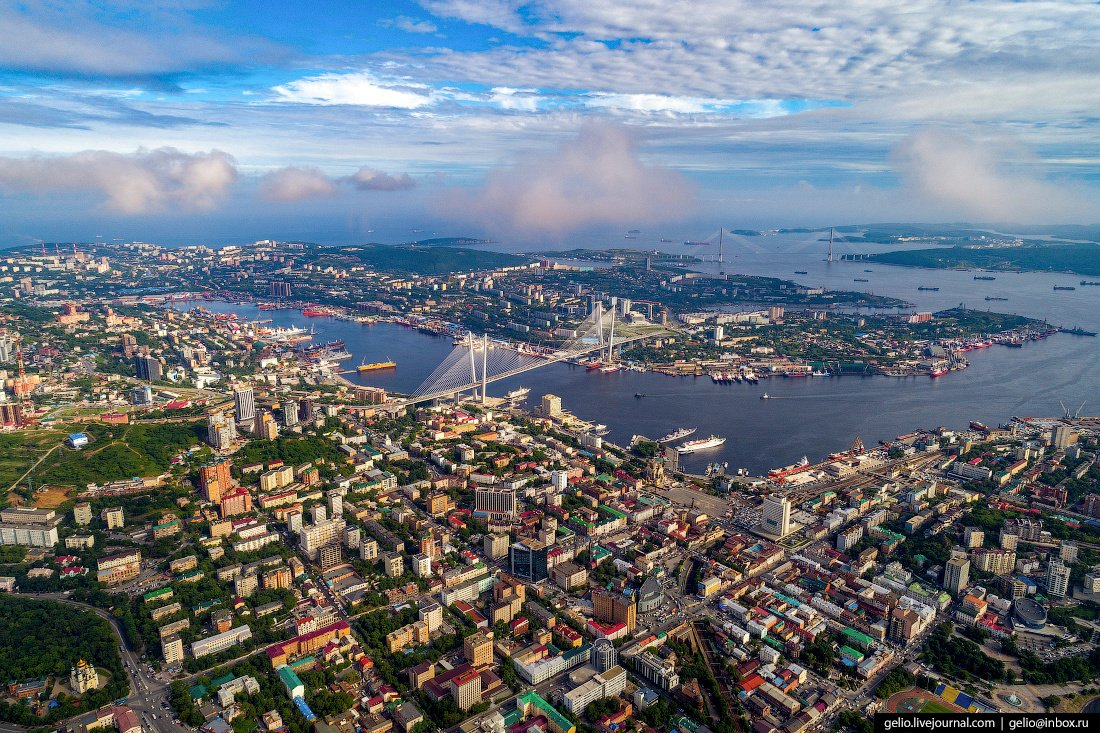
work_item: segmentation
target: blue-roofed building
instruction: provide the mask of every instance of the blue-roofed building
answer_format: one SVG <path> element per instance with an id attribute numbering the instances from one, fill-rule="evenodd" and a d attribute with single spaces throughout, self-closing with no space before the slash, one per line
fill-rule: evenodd
<path id="1" fill-rule="evenodd" d="M 72 449 L 79 449 L 89 444 L 89 437 L 84 433 L 73 433 L 68 436 L 67 441 Z"/>
<path id="2" fill-rule="evenodd" d="M 303 697 L 294 697 L 293 701 L 300 714 L 309 722 L 313 722 L 318 718 L 309 707 Z"/>

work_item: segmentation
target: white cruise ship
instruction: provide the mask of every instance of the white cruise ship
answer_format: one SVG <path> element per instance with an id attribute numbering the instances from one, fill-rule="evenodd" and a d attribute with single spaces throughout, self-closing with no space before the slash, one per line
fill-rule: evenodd
<path id="1" fill-rule="evenodd" d="M 713 435 L 708 438 L 688 441 L 675 448 L 679 454 L 688 454 L 720 446 L 726 442 L 726 438 Z"/>

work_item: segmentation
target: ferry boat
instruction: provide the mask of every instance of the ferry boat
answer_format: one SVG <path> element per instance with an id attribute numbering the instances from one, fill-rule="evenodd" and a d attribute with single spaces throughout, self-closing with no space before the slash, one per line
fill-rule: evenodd
<path id="1" fill-rule="evenodd" d="M 659 443 L 664 443 L 673 442 L 681 439 L 693 434 L 698 429 L 695 427 L 682 427 L 658 440 Z"/>
<path id="2" fill-rule="evenodd" d="M 380 362 L 362 363 L 356 368 L 359 373 L 396 368 L 396 362 L 389 360 Z"/>
<path id="3" fill-rule="evenodd" d="M 676 448 L 678 454 L 690 454 L 698 451 L 705 450 L 723 445 L 726 441 L 726 438 L 713 435 L 708 438 L 685 442 Z"/>

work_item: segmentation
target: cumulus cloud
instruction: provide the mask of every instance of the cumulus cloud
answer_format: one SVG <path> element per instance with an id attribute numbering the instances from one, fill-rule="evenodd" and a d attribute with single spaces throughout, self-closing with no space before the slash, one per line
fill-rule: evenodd
<path id="1" fill-rule="evenodd" d="M 602 124 L 592 124 L 583 128 L 577 137 L 546 153 L 524 156 L 509 168 L 492 171 L 481 187 L 471 192 L 453 192 L 446 203 L 451 215 L 477 220 L 489 227 L 527 233 L 562 233 L 593 225 L 658 222 L 684 218 L 695 206 L 694 190 L 679 173 L 659 166 L 647 166 L 639 160 L 634 140 L 624 128 Z"/>
<path id="2" fill-rule="evenodd" d="M 407 173 L 389 174 L 363 165 L 355 174 L 344 179 L 358 190 L 395 191 L 414 188 L 417 184 Z"/>
<path id="3" fill-rule="evenodd" d="M 273 88 L 278 100 L 293 103 L 320 105 L 349 105 L 406 109 L 415 109 L 433 104 L 436 98 L 430 93 L 426 93 L 424 85 L 410 84 L 384 84 L 367 72 L 342 73 L 328 73 L 296 80 Z"/>
<path id="4" fill-rule="evenodd" d="M 93 150 L 53 157 L 0 158 L 0 188 L 13 193 L 56 193 L 61 192 L 94 193 L 104 196 L 106 208 L 124 214 L 143 214 L 171 208 L 202 211 L 214 208 L 239 176 L 233 158 L 220 150 L 190 154 L 168 147 L 151 150 L 140 149 L 131 155 L 99 150 Z"/>
<path id="5" fill-rule="evenodd" d="M 1016 222 L 1049 221 L 1086 210 L 1076 191 L 1040 177 L 1026 170 L 1029 156 L 1025 152 L 1007 145 L 982 142 L 940 129 L 928 128 L 910 135 L 892 150 L 892 158 L 910 191 L 923 200 L 943 207 L 950 212 L 986 220 Z"/>
<path id="6" fill-rule="evenodd" d="M 266 174 L 260 178 L 259 188 L 260 196 L 269 201 L 278 202 L 292 202 L 333 196 L 337 190 L 336 184 L 317 167 L 285 167 Z"/>

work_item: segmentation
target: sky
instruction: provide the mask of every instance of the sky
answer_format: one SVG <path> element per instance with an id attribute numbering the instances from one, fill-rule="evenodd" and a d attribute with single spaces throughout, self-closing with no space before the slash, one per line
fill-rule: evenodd
<path id="1" fill-rule="evenodd" d="M 692 239 L 725 228 L 813 226 L 883 221 L 1049 223 L 1096 223 L 1100 207 L 1100 3 L 1056 0 L 844 0 L 692 0 L 470 0 L 265 2 L 14 0 L 0 8 L 0 244 L 121 238 L 168 243 L 231 243 L 268 238 L 338 243 L 399 242 L 430 236 L 477 236 L 521 244 L 563 245 L 618 236 L 630 228 Z"/>

